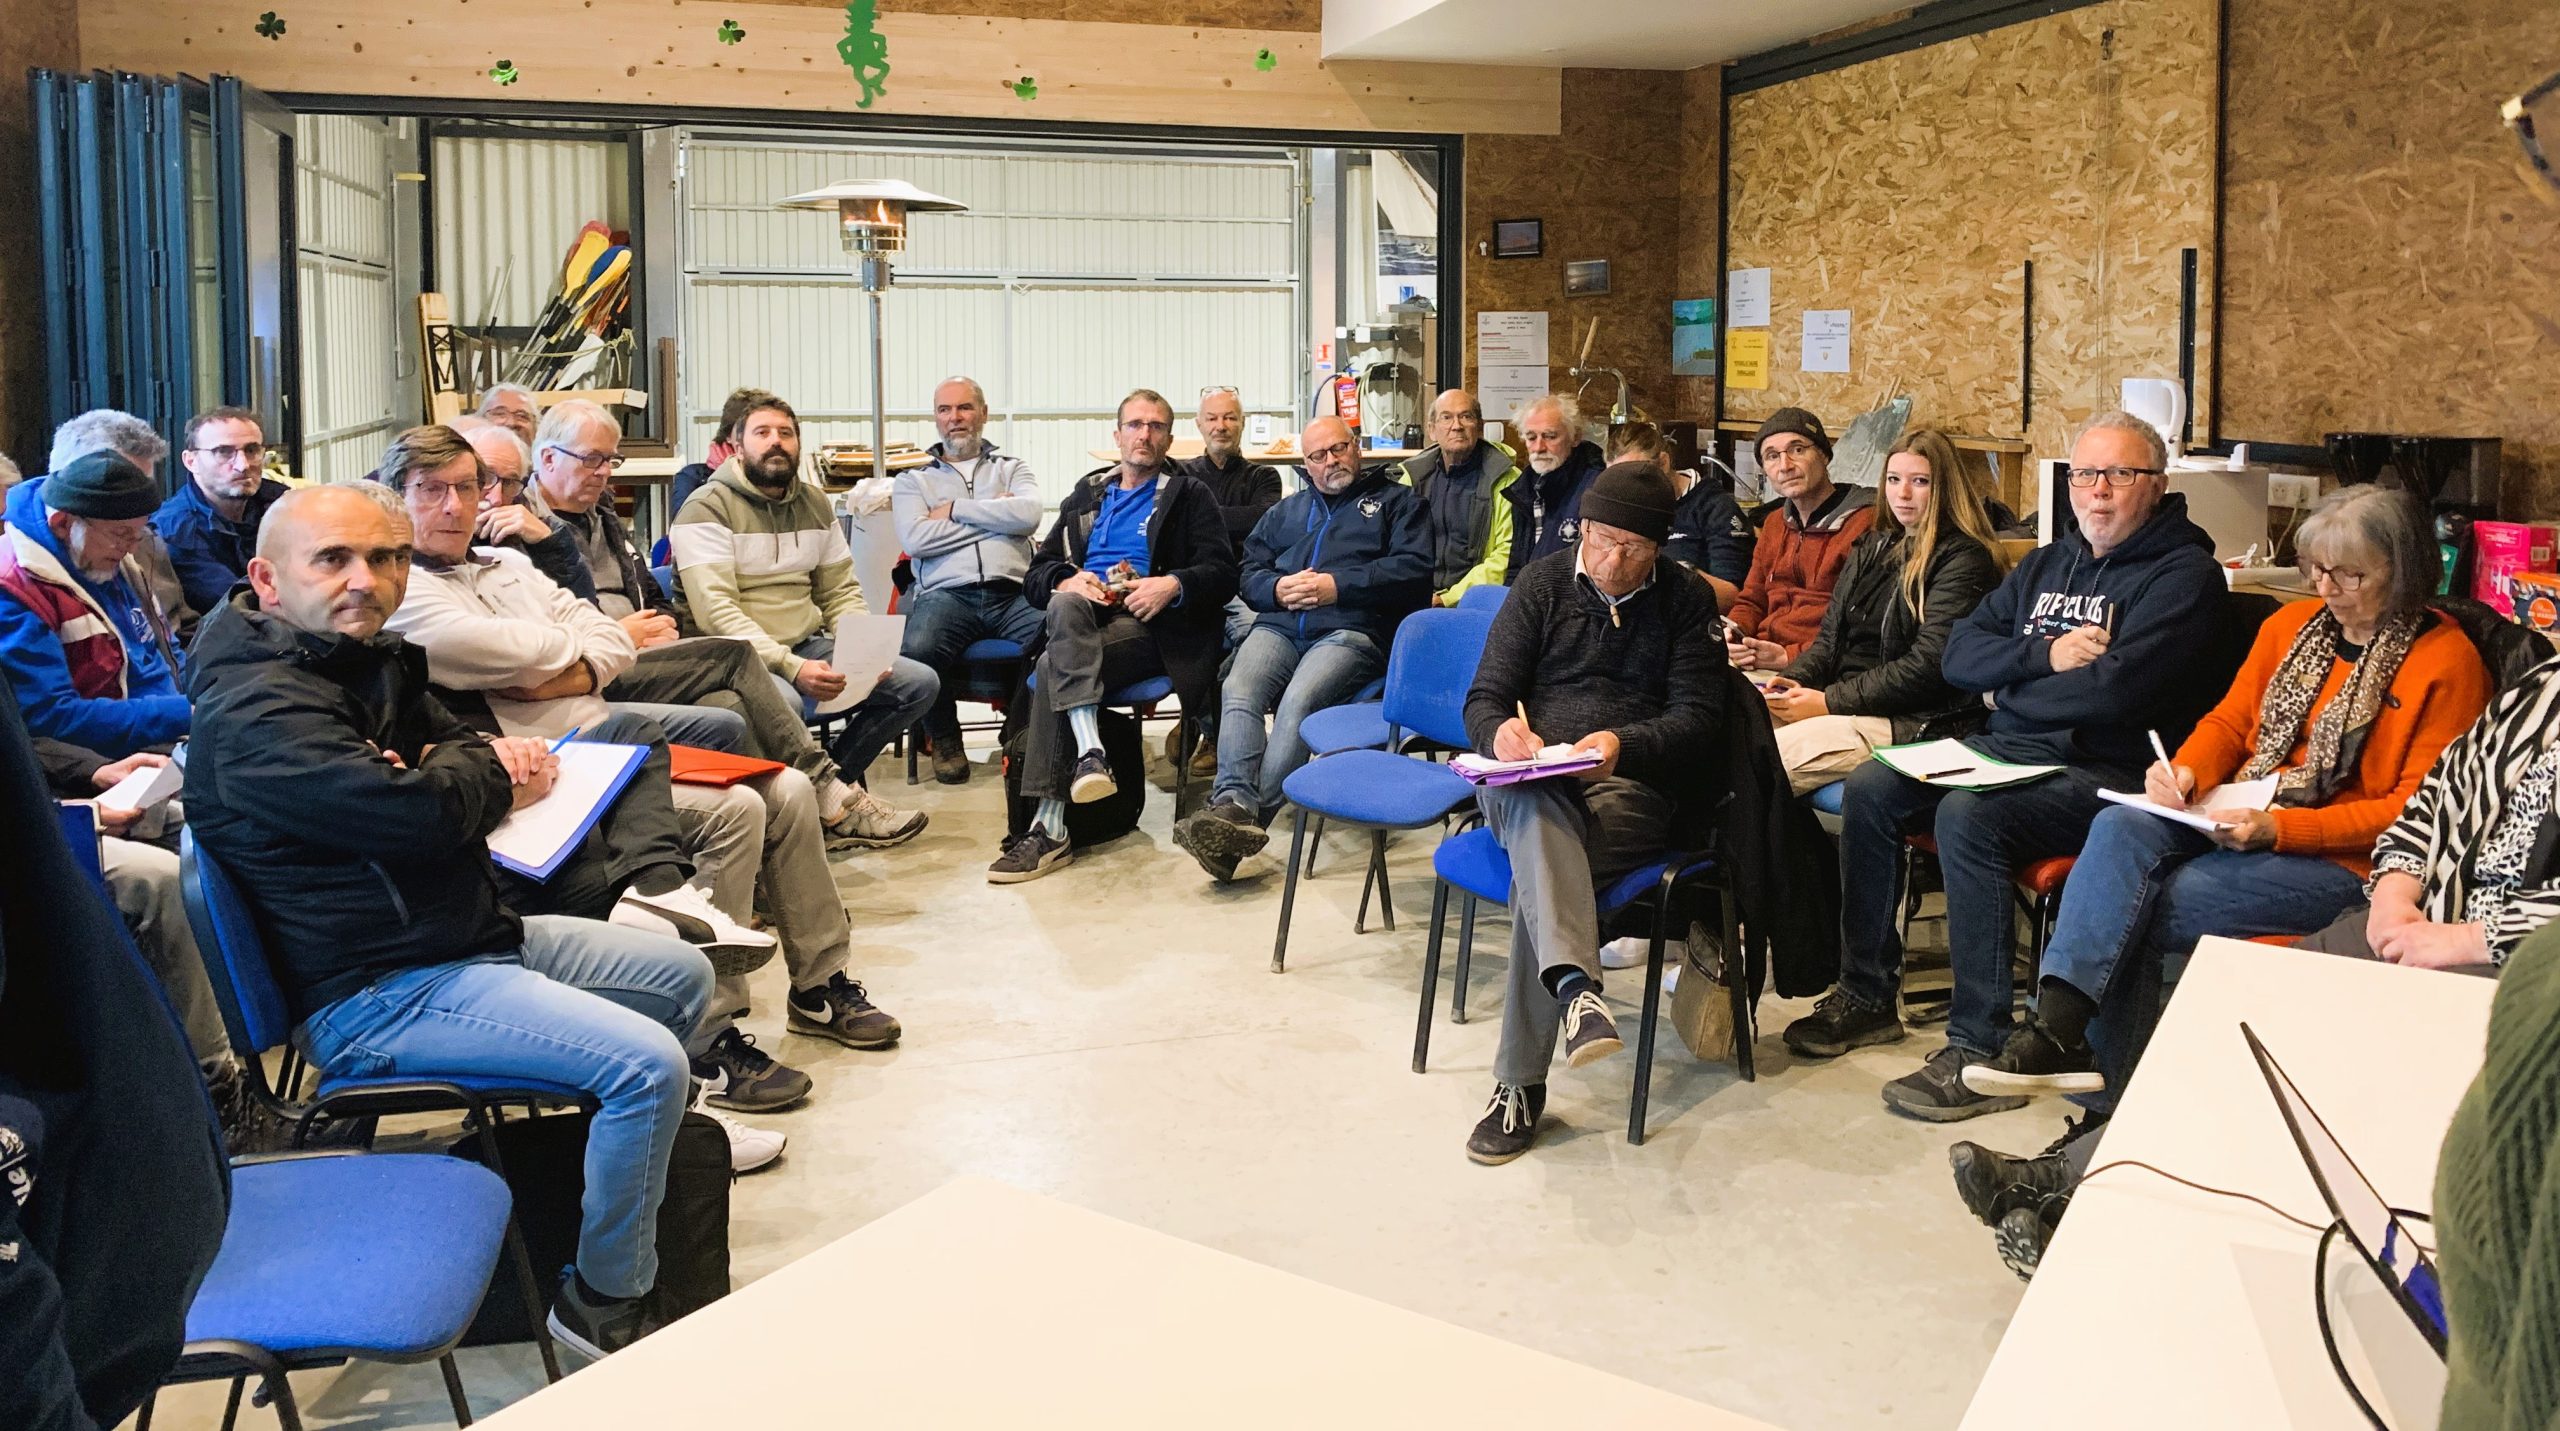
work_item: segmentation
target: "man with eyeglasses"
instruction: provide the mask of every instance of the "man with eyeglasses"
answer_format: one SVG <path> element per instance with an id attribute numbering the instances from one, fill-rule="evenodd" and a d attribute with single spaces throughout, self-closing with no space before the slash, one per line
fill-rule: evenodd
<path id="1" fill-rule="evenodd" d="M 1233 879 L 1238 863 L 1268 845 L 1267 822 L 1283 803 L 1281 783 L 1309 757 L 1297 729 L 1307 713 L 1346 701 L 1385 671 L 1386 652 L 1401 619 L 1430 599 L 1429 526 L 1419 499 L 1384 470 L 1362 472 L 1356 435 L 1338 418 L 1324 417 L 1308 425 L 1300 440 L 1309 484 L 1265 513 L 1246 540 L 1241 567 L 1242 598 L 1258 614 L 1223 683 L 1215 784 L 1207 806 L 1176 826 L 1173 839 L 1219 883 Z"/>
<path id="2" fill-rule="evenodd" d="M 2213 653 L 2227 648 L 2228 590 L 2209 535 L 2188 517 L 2184 496 L 2167 492 L 2167 444 L 2147 422 L 2119 411 L 2096 417 L 2072 444 L 2069 488 L 2077 529 L 2029 555 L 1952 631 L 1941 662 L 1949 684 L 1980 695 L 1990 712 L 1987 729 L 1962 743 L 1992 761 L 2059 768 L 2040 778 L 1980 789 L 1960 770 L 1935 783 L 1910 779 L 1879 761 L 1860 767 L 1845 783 L 1841 838 L 1843 965 L 1837 986 L 1783 1033 L 1790 1050 L 1822 1059 L 1905 1036 L 1898 1010 L 1904 837 L 1933 834 L 1944 881 L 1954 992 L 1946 1045 L 1883 1092 L 1888 1108 L 1925 1121 L 1952 1121 L 2023 1105 L 2023 1097 L 1976 1094 L 1963 1082 L 1964 1068 L 1996 1058 L 2007 1039 L 2012 1001 L 2012 882 L 2033 861 L 2077 854 L 2101 809 L 2100 789 L 2139 791 L 2153 758 L 2152 733 L 2173 750 L 2225 690 L 2237 660 L 2215 670 Z"/>
<path id="3" fill-rule="evenodd" d="M 482 461 L 488 480 L 475 530 L 476 543 L 507 547 L 523 552 L 545 576 L 584 600 L 596 600 L 594 581 L 575 535 L 565 521 L 544 511 L 530 481 L 532 449 L 509 428 L 468 416 L 457 418 L 448 426 L 462 434 Z"/>
<path id="4" fill-rule="evenodd" d="M 509 431 L 530 446 L 536 442 L 537 427 L 542 411 L 534 393 L 519 384 L 502 383 L 494 386 L 485 393 L 477 411 L 478 418 Z"/>
<path id="5" fill-rule="evenodd" d="M 1454 606 L 1467 589 L 1505 584 L 1513 536 L 1512 493 L 1521 473 L 1509 448 L 1485 440 L 1481 405 L 1472 394 L 1454 388 L 1439 395 L 1430 406 L 1432 449 L 1399 465 L 1396 478 L 1415 490 L 1426 511 L 1433 556 L 1433 606 Z"/>
<path id="6" fill-rule="evenodd" d="M 290 489 L 264 474 L 265 447 L 259 416 L 243 407 L 216 407 L 191 418 L 184 431 L 180 456 L 189 478 L 160 507 L 150 523 L 168 550 L 188 605 L 198 612 L 213 610 L 245 575 L 262 515 Z"/>
<path id="7" fill-rule="evenodd" d="M 1160 393 L 1138 388 L 1120 402 L 1113 421 L 1119 462 L 1086 474 L 1066 496 L 1025 580 L 1025 598 L 1045 612 L 1045 638 L 1027 715 L 1021 792 L 1036 803 L 1032 819 L 988 870 L 991 884 L 1037 879 L 1073 858 L 1064 815 L 1068 802 L 1091 803 L 1117 794 L 1119 779 L 1142 779 L 1143 771 L 1114 771 L 1102 746 L 1098 708 L 1106 692 L 1159 673 L 1170 677 L 1185 712 L 1207 710 L 1216 702 L 1225 605 L 1236 591 L 1237 567 L 1217 502 L 1205 484 L 1168 464 L 1174 409 Z"/>
<path id="8" fill-rule="evenodd" d="M 1873 526 L 1875 489 L 1834 483 L 1829 474 L 1833 443 L 1818 415 L 1789 406 L 1768 417 L 1756 434 L 1754 451 L 1773 492 L 1783 500 L 1762 521 L 1745 577 L 1727 613 L 1736 633 L 1728 642 L 1728 657 L 1739 670 L 1776 671 L 1794 660 L 1818 635 L 1835 586 L 1852 550 Z"/>
<path id="9" fill-rule="evenodd" d="M 1242 454 L 1245 417 L 1236 387 L 1215 385 L 1202 388 L 1193 423 L 1204 448 L 1201 454 L 1180 464 L 1182 469 L 1205 484 L 1219 503 L 1231 549 L 1240 553 L 1256 522 L 1282 498 L 1282 476 L 1275 466 L 1246 460 Z M 1189 774 L 1198 778 L 1213 778 L 1216 766 L 1216 712 L 1201 712 L 1191 723 L 1199 735 Z M 1240 596 L 1227 603 L 1223 642 L 1229 654 L 1240 648 L 1256 616 Z M 1169 763 L 1178 756 L 1181 728 L 1166 734 L 1165 757 Z"/>

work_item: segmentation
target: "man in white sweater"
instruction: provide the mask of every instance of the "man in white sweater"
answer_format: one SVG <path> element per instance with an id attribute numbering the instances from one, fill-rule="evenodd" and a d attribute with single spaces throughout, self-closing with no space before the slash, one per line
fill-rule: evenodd
<path id="1" fill-rule="evenodd" d="M 415 557 L 409 594 L 387 625 L 426 651 L 431 681 L 450 692 L 456 715 L 506 734 L 556 738 L 575 730 L 607 738 L 627 722 L 662 740 L 654 724 L 611 711 L 599 693 L 637 659 L 625 626 L 548 580 L 517 552 L 471 546 L 474 510 L 484 475 L 472 448 L 441 427 L 406 432 L 387 454 L 376 476 L 399 493 L 414 530 Z M 789 768 L 723 788 L 676 783 L 670 792 L 682 839 L 718 912 L 742 926 L 752 914 L 760 876 L 791 977 L 789 1029 L 859 1048 L 885 1047 L 900 1037 L 898 1021 L 874 1006 L 847 972 L 850 928 L 826 858 L 825 830 L 808 776 Z M 749 1004 L 745 975 L 762 960 L 715 956 L 719 988 L 687 1051 L 712 1105 L 749 1111 L 788 1107 L 809 1095 L 810 1078 L 759 1050 L 735 1025 Z"/>

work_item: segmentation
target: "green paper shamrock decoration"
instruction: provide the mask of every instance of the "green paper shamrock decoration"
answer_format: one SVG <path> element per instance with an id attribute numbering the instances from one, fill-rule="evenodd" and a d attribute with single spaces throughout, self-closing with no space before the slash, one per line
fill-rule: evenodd
<path id="1" fill-rule="evenodd" d="M 856 107 L 866 109 L 885 91 L 885 82 L 890 72 L 886 37 L 877 29 L 878 11 L 877 0 L 853 0 L 846 5 L 847 31 L 837 48 L 841 61 L 854 72 L 863 92 Z"/>
<path id="2" fill-rule="evenodd" d="M 511 86 L 519 80 L 519 72 L 510 59 L 500 59 L 489 71 L 489 77 L 496 83 L 502 86 Z"/>
<path id="3" fill-rule="evenodd" d="M 279 40 L 286 32 L 286 23 L 273 11 L 267 11 L 262 14 L 255 28 L 257 34 L 270 40 Z"/>
<path id="4" fill-rule="evenodd" d="M 1258 50 L 1254 60 L 1255 69 L 1260 72 L 1269 72 L 1276 68 L 1277 58 L 1275 52 L 1268 48 Z"/>
<path id="5" fill-rule="evenodd" d="M 736 45 L 744 38 L 745 30 L 732 19 L 727 19 L 722 22 L 715 32 L 717 40 L 724 45 Z"/>
<path id="6" fill-rule="evenodd" d="M 1035 77 L 1026 75 L 1015 81 L 1003 82 L 1019 99 L 1026 101 L 1037 99 L 1038 87 Z"/>

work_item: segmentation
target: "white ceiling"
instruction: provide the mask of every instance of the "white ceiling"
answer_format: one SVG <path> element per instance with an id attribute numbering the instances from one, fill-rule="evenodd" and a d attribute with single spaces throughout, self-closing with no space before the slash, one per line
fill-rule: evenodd
<path id="1" fill-rule="evenodd" d="M 1911 7 L 1912 0 L 1574 0 L 1569 5 L 1552 0 L 1323 0 L 1323 58 L 1602 68 L 1688 69 L 1746 56 Z"/>

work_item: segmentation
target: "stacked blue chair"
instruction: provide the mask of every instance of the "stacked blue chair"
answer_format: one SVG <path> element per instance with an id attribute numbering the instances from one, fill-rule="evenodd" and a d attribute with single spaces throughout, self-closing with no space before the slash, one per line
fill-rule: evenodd
<path id="1" fill-rule="evenodd" d="M 1282 792 L 1294 807 L 1292 840 L 1271 967 L 1275 973 L 1285 969 L 1285 951 L 1310 817 L 1373 831 L 1370 870 L 1387 928 L 1394 928 L 1385 867 L 1386 836 L 1393 831 L 1426 827 L 1472 801 L 1474 788 L 1444 766 L 1378 749 L 1353 749 L 1310 761 L 1286 777 Z M 1382 714 L 1397 729 L 1454 749 L 1471 749 L 1464 722 L 1464 704 L 1493 621 L 1491 612 L 1434 609 L 1413 613 L 1399 627 L 1390 652 Z M 1367 886 L 1354 932 L 1364 928 Z"/>

